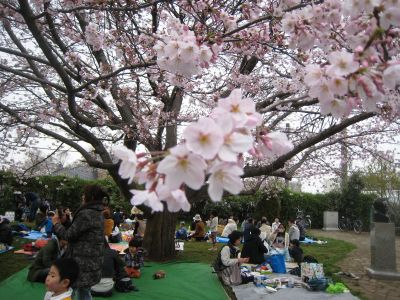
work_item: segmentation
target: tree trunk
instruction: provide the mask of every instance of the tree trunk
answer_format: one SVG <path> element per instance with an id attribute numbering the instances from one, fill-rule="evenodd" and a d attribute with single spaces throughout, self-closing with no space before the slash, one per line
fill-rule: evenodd
<path id="1" fill-rule="evenodd" d="M 154 213 L 148 216 L 144 241 L 144 248 L 148 251 L 149 259 L 155 261 L 163 261 L 168 260 L 174 258 L 176 253 L 175 250 L 174 237 L 176 225 L 177 217 L 177 213 L 170 213 L 165 206 L 164 211 Z"/>

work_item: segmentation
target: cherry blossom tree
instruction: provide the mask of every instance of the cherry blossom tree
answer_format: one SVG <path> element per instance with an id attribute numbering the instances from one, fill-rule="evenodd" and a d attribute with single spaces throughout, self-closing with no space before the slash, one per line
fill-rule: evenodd
<path id="1" fill-rule="evenodd" d="M 68 146 L 79 152 L 90 166 L 107 170 L 126 197 L 134 204 L 148 206 L 150 211 L 145 242 L 152 258 L 159 259 L 170 257 L 174 254 L 172 235 L 175 227 L 177 210 L 190 210 L 190 202 L 195 200 L 196 194 L 205 190 L 213 201 L 219 201 L 225 192 L 236 194 L 243 188 L 242 178 L 262 176 L 276 176 L 290 179 L 303 170 L 310 171 L 312 166 L 322 169 L 315 157 L 323 157 L 326 165 L 341 144 L 349 148 L 349 153 L 366 154 L 373 134 L 394 133 L 398 131 L 400 70 L 399 47 L 400 4 L 398 0 L 329 0 L 325 1 L 309 0 L 220 1 L 206 0 L 154 1 L 38 0 L 0 0 L 0 116 L 3 154 L 22 145 L 38 144 L 45 137 L 51 138 L 57 147 Z"/>

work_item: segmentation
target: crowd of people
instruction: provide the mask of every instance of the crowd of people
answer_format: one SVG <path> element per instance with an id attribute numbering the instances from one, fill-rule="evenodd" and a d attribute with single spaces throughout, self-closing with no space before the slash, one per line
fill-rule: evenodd
<path id="1" fill-rule="evenodd" d="M 99 296 L 110 296 L 114 288 L 122 292 L 138 291 L 131 278 L 140 278 L 146 251 L 142 246 L 146 225 L 143 212 L 134 206 L 128 216 L 117 207 L 112 211 L 107 204 L 107 194 L 98 185 L 89 185 L 84 188 L 80 207 L 72 214 L 68 207 L 53 209 L 50 204 L 39 200 L 37 193 L 28 193 L 24 196 L 29 199 L 29 210 L 18 215 L 22 220 L 25 215 L 49 241 L 38 253 L 29 269 L 28 281 L 45 283 L 48 291 L 44 299 L 68 299 L 73 296 L 80 300 L 92 299 L 92 295 Z M 277 217 L 271 225 L 265 216 L 257 221 L 248 216 L 240 225 L 237 217 L 231 216 L 226 220 L 219 218 L 217 212 L 213 211 L 208 218 L 202 219 L 199 213 L 195 215 L 188 229 L 184 221 L 180 222 L 175 235 L 176 240 L 210 241 L 210 251 L 216 251 L 218 239 L 223 238 L 226 242 L 217 254 L 217 262 L 214 266 L 225 284 L 233 285 L 241 283 L 240 263 L 261 264 L 265 262 L 267 257 L 272 253 L 284 255 L 286 260 L 292 260 L 300 264 L 303 259 L 303 253 L 299 243 L 305 236 L 305 229 L 294 220 L 289 220 L 287 229 Z M 110 248 L 109 243 L 120 243 L 127 231 L 130 233 L 128 247 L 122 257 L 117 251 Z M 24 202 L 25 208 L 28 202 Z"/>
<path id="2" fill-rule="evenodd" d="M 48 238 L 47 244 L 39 251 L 29 269 L 27 280 L 34 282 L 44 282 L 47 289 L 45 299 L 73 299 L 83 300 L 92 299 L 92 296 L 101 296 L 106 297 L 111 295 L 114 288 L 121 292 L 139 291 L 131 279 L 140 277 L 140 271 L 144 261 L 144 250 L 142 246 L 145 224 L 142 212 L 125 217 L 121 210 L 116 208 L 114 214 L 107 205 L 107 194 L 98 185 L 89 185 L 84 188 L 81 205 L 73 214 L 68 208 L 62 208 L 51 211 L 49 206 L 45 208 L 40 205 L 35 213 L 35 221 L 36 229 L 42 230 L 44 237 Z M 132 230 L 132 236 L 122 258 L 117 251 L 110 248 L 109 242 L 118 242 L 122 240 L 120 228 L 126 223 Z M 133 221 L 125 223 L 126 219 Z"/>
<path id="3" fill-rule="evenodd" d="M 240 225 L 237 217 L 231 216 L 226 221 L 222 220 L 218 221 L 218 216 L 216 212 L 212 212 L 208 220 L 204 223 L 199 213 L 193 217 L 193 222 L 189 229 L 186 229 L 184 222 L 181 222 L 179 227 L 176 232 L 175 238 L 179 240 L 209 241 L 213 246 L 208 250 L 217 250 L 216 241 L 217 243 L 218 227 L 224 225 L 219 237 L 227 239 L 227 243 L 223 246 L 217 256 L 214 267 L 221 277 L 224 283 L 228 285 L 235 285 L 242 282 L 240 271 L 240 264 L 247 263 L 258 265 L 266 262 L 268 257 L 275 254 L 283 255 L 285 260 L 296 262 L 299 266 L 303 260 L 303 253 L 299 241 L 305 240 L 305 229 L 300 223 L 293 219 L 289 219 L 287 223 L 287 228 L 277 217 L 271 225 L 265 216 L 257 221 L 250 217 L 246 218 Z M 239 246 L 243 243 L 241 251 Z"/>

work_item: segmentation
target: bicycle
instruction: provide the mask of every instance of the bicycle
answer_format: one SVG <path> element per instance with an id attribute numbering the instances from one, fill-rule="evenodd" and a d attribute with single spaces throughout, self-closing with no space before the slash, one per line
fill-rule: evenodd
<path id="1" fill-rule="evenodd" d="M 299 208 L 297 208 L 296 217 L 297 222 L 298 222 L 306 229 L 311 229 L 311 224 L 312 224 L 310 215 L 305 215 L 304 217 L 304 211 Z"/>
<path id="2" fill-rule="evenodd" d="M 359 234 L 362 232 L 363 224 L 361 220 L 359 219 L 355 219 L 354 221 L 350 218 L 348 217 L 342 216 L 339 222 L 338 226 L 341 232 L 342 231 L 347 231 L 354 230 L 355 233 Z"/>

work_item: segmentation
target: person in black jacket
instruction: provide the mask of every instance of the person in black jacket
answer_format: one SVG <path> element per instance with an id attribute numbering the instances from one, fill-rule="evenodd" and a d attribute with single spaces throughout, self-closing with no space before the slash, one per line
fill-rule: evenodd
<path id="1" fill-rule="evenodd" d="M 102 212 L 104 208 L 103 204 L 103 200 L 107 195 L 100 186 L 94 185 L 88 185 L 84 187 L 84 192 L 82 200 L 82 204 L 75 213 L 71 224 L 69 228 L 65 228 L 61 223 L 59 215 L 53 216 L 54 231 L 60 238 L 68 241 L 67 257 L 72 258 L 78 263 L 80 271 L 78 279 L 75 283 L 74 290 L 75 295 L 78 300 L 88 300 L 92 299 L 90 292 L 90 287 L 98 283 L 101 278 L 101 273 L 104 255 L 104 220 Z"/>
<path id="2" fill-rule="evenodd" d="M 268 250 L 264 245 L 259 236 L 261 231 L 257 228 L 253 227 L 251 230 L 250 235 L 249 235 L 247 240 L 245 240 L 242 251 L 242 257 L 249 257 L 249 263 L 254 264 L 260 264 L 265 261 L 264 254 L 268 252 Z"/>
<path id="3" fill-rule="evenodd" d="M 290 257 L 294 258 L 293 259 L 298 265 L 300 268 L 301 262 L 303 262 L 303 251 L 301 247 L 300 248 L 299 240 L 295 239 L 290 241 L 289 251 Z"/>
<path id="4" fill-rule="evenodd" d="M 115 285 L 117 290 L 122 292 L 135 291 L 139 290 L 132 284 L 132 280 L 124 270 L 125 264 L 122 260 L 118 255 L 118 251 L 116 251 L 110 248 L 107 242 L 104 243 L 105 247 L 104 260 L 102 267 L 102 274 L 100 282 L 95 285 L 91 287 L 91 292 L 92 296 L 107 297 L 112 296 L 112 291 Z"/>

